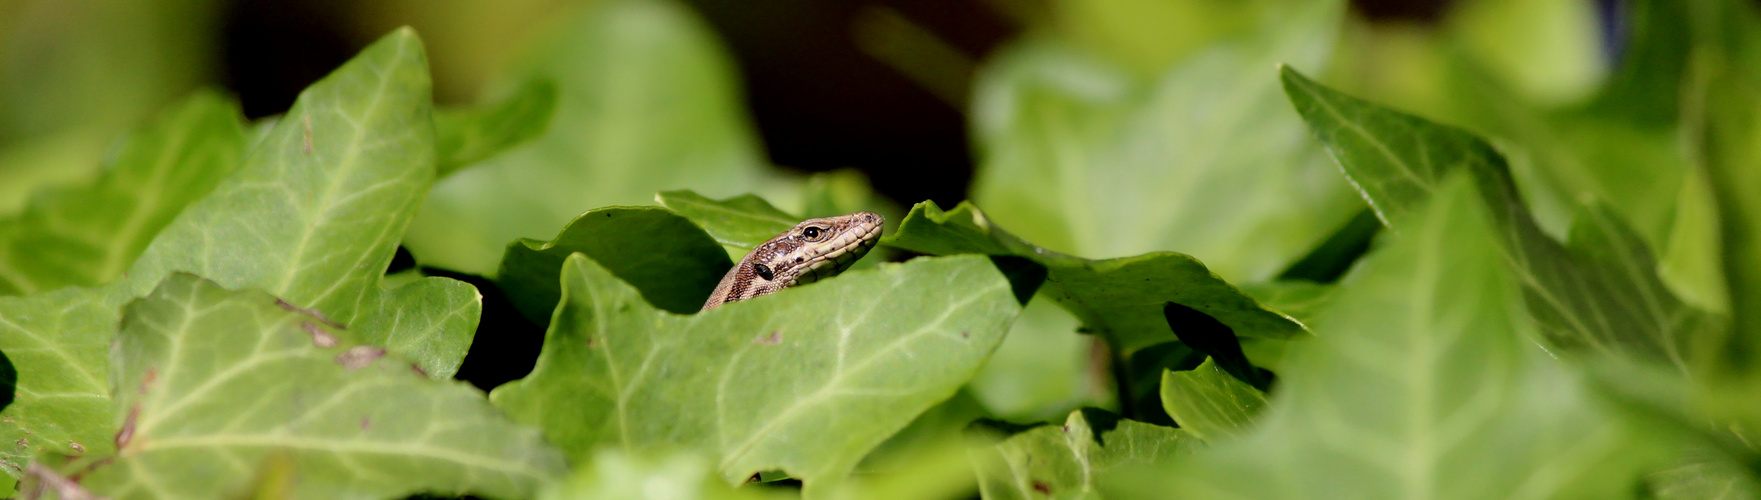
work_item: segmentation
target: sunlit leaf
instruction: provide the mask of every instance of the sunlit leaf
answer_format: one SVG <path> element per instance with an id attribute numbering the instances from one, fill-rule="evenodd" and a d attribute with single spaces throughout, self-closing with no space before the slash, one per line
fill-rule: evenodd
<path id="1" fill-rule="evenodd" d="M 70 186 L 37 194 L 21 215 L 0 221 L 0 295 L 20 295 L 70 286 L 95 286 L 113 280 L 126 271 L 157 233 L 190 203 L 206 195 L 238 166 L 246 146 L 243 125 L 237 107 L 218 95 L 203 92 L 190 97 L 129 138 L 109 160 L 100 177 L 92 185 Z"/>
<path id="2" fill-rule="evenodd" d="M 767 179 L 759 144 L 744 114 L 730 63 L 710 31 L 690 10 L 669 0 L 620 0 L 591 4 L 558 26 L 520 78 L 540 78 L 556 83 L 556 110 L 547 130 L 530 143 L 452 175 L 437 184 L 407 236 L 406 245 L 421 264 L 481 275 L 492 274 L 507 242 L 520 238 L 546 238 L 570 219 L 589 209 L 610 205 L 645 205 L 657 191 L 689 188 L 723 197 L 787 183 Z"/>
<path id="3" fill-rule="evenodd" d="M 517 420 L 543 428 L 547 437 L 576 459 L 585 460 L 596 447 L 611 445 L 630 451 L 681 446 L 708 452 L 725 481 L 740 482 L 758 472 L 778 470 L 803 481 L 809 490 L 838 481 L 869 451 L 927 409 L 952 395 L 982 365 L 1020 309 L 1009 283 L 990 260 L 976 256 L 921 259 L 859 271 L 690 316 L 676 315 L 650 307 L 636 290 L 587 257 L 575 254 L 565 262 L 563 295 L 536 368 L 528 378 L 493 390 L 490 399 Z"/>
<path id="4" fill-rule="evenodd" d="M 1461 171 L 1474 178 L 1482 199 L 1489 205 L 1500 245 L 1523 290 L 1531 313 L 1543 324 L 1542 333 L 1557 346 L 1568 349 L 1610 352 L 1669 363 L 1686 372 L 1691 362 L 1694 343 L 1716 331 L 1715 317 L 1682 303 L 1660 282 L 1647 244 L 1604 205 L 1591 202 L 1579 208 L 1569 244 L 1562 245 L 1539 229 L 1511 178 L 1503 157 L 1483 140 L 1467 132 L 1394 111 L 1328 89 L 1285 67 L 1282 76 L 1293 104 L 1381 216 L 1396 231 L 1405 230 L 1396 222 L 1426 199 L 1449 172 Z"/>
<path id="5" fill-rule="evenodd" d="M 1164 410 L 1181 428 L 1206 441 L 1212 441 L 1238 433 L 1247 428 L 1267 402 L 1265 394 L 1220 369 L 1213 360 L 1207 360 L 1197 368 L 1187 371 L 1164 371 L 1160 392 Z"/>
<path id="6" fill-rule="evenodd" d="M 673 500 L 757 499 L 787 497 L 779 492 L 768 493 L 752 487 L 736 489 L 721 479 L 710 460 L 700 454 L 686 452 L 660 453 L 625 452 L 608 448 L 596 451 L 575 473 L 545 489 L 539 500 L 646 500 L 662 498 Z"/>
<path id="7" fill-rule="evenodd" d="M 1363 207 L 1320 149 L 1307 137 L 1300 119 L 1290 113 L 1276 83 L 1265 76 L 1265 69 L 1279 62 L 1320 65 L 1330 50 L 1343 2 L 1329 1 L 1294 2 L 1265 15 L 1256 35 L 1218 43 L 1143 81 L 1070 46 L 1037 38 L 1000 52 L 980 73 L 974 93 L 973 134 L 979 156 L 971 196 L 997 223 L 1050 250 L 1090 258 L 1116 258 L 1158 251 L 1178 251 L 1200 259 L 1225 280 L 1248 282 L 1270 279 L 1303 256 Z"/>
<path id="8" fill-rule="evenodd" d="M 1108 470 L 1124 466 L 1151 464 L 1190 454 L 1202 446 L 1202 442 L 1183 430 L 1159 426 L 1123 419 L 1100 410 L 1086 409 L 1070 413 L 1062 425 L 1041 425 L 1016 434 L 990 447 L 974 449 L 983 497 L 987 499 L 1088 498 L 1097 495 L 1097 483 Z"/>
<path id="9" fill-rule="evenodd" d="M 1111 477 L 1105 484 L 1127 498 L 1610 498 L 1636 491 L 1641 473 L 1667 455 L 1648 445 L 1640 427 L 1617 417 L 1557 362 L 1527 341 L 1529 322 L 1521 315 L 1518 290 L 1493 239 L 1493 228 L 1464 174 L 1440 188 L 1429 204 L 1406 211 L 1396 226 L 1404 230 L 1360 265 L 1316 323 L 1316 338 L 1296 346 L 1268 408 L 1250 432 L 1185 460 Z"/>
<path id="10" fill-rule="evenodd" d="M 1755 168 L 1761 160 L 1761 101 L 1752 90 L 1761 79 L 1761 15 L 1753 6 L 1737 2 L 1704 2 L 1697 5 L 1705 25 L 1701 34 L 1704 55 L 1696 61 L 1704 80 L 1696 90 L 1704 101 L 1700 126 L 1701 158 L 1717 213 L 1717 231 L 1721 246 L 1722 274 L 1728 287 L 1733 326 L 1729 335 L 1717 342 L 1707 389 L 1701 397 L 1718 416 L 1736 418 L 1750 432 L 1761 428 L 1761 407 L 1755 396 L 1761 393 L 1761 198 L 1761 169 Z"/>
<path id="11" fill-rule="evenodd" d="M 1451 4 L 1446 26 L 1463 50 L 1496 71 L 1498 76 L 1521 91 L 1524 99 L 1555 104 L 1585 99 L 1608 72 L 1601 53 L 1600 20 L 1593 3 L 1573 0 L 1469 0 Z"/>
<path id="12" fill-rule="evenodd" d="M 0 453 L 7 472 L 17 475 L 25 461 L 40 450 L 66 454 L 106 453 L 115 430 L 109 419 L 106 352 L 118 325 L 121 304 L 145 293 L 173 271 L 196 272 L 227 287 L 263 289 L 282 298 L 290 309 L 307 310 L 360 333 L 366 341 L 413 360 L 432 377 L 447 378 L 455 372 L 472 338 L 481 300 L 470 284 L 431 277 L 388 291 L 380 283 L 401 234 L 434 177 L 429 85 L 422 46 L 413 32 L 401 29 L 372 45 L 333 74 L 308 88 L 233 176 L 223 179 L 210 195 L 190 205 L 155 238 L 123 279 L 101 288 L 67 288 L 46 294 L 0 298 L 0 348 L 20 372 L 15 402 L 0 413 Z"/>
<path id="13" fill-rule="evenodd" d="M 435 109 L 434 116 L 436 130 L 437 168 L 439 176 L 445 176 L 465 167 L 493 156 L 536 137 L 546 130 L 556 103 L 556 87 L 549 80 L 537 79 L 528 82 L 497 102 L 477 108 L 463 109 Z"/>
<path id="14" fill-rule="evenodd" d="M 1028 304 L 995 354 L 969 385 L 973 393 L 995 417 L 1033 420 L 1058 416 L 1083 405 L 1104 405 L 1112 396 L 1102 382 L 1096 380 L 1089 364 L 1091 338 L 1072 335 L 1080 326 L 1075 318 L 1053 306 L 1050 299 L 1042 296 Z M 702 226 L 737 257 L 792 226 L 799 219 L 776 208 L 760 197 L 745 195 L 719 200 L 712 200 L 690 191 L 674 191 L 657 194 L 657 201 Z M 883 260 L 884 255 L 870 255 L 857 263 L 851 270 L 866 268 Z M 821 214 L 857 210 L 861 206 L 845 206 L 834 210 L 822 210 Z M 813 202 L 813 185 L 810 181 L 808 201 Z M 898 222 L 889 219 L 888 223 L 896 230 Z M 879 251 L 892 249 L 883 245 Z"/>
<path id="15" fill-rule="evenodd" d="M 381 348 L 361 343 L 356 331 L 329 326 L 319 315 L 287 309 L 280 299 L 255 291 L 234 292 L 192 274 L 171 274 L 153 293 L 126 306 L 112 359 L 112 389 L 118 397 L 111 417 L 121 430 L 115 457 L 71 465 L 87 475 L 81 484 L 97 494 L 116 499 L 220 498 L 244 490 L 271 455 L 281 455 L 291 462 L 290 498 L 335 499 L 375 499 L 420 492 L 477 493 L 510 498 L 533 495 L 540 485 L 563 473 L 563 457 L 533 430 L 521 428 L 500 415 L 475 390 L 460 382 L 430 380 Z"/>
<path id="16" fill-rule="evenodd" d="M 1012 421 L 1037 421 L 1054 419 L 1076 408 L 1111 404 L 1115 396 L 1106 379 L 1110 374 L 1098 373 L 1094 352 L 1096 337 L 1076 334 L 1081 323 L 1044 295 L 1039 295 L 1026 305 L 1001 345 L 982 369 L 968 385 L 972 393 L 994 417 Z"/>
<path id="17" fill-rule="evenodd" d="M 777 208 L 761 197 L 751 193 L 720 200 L 714 200 L 691 191 L 665 191 L 655 195 L 655 201 L 700 225 L 721 244 L 743 251 L 748 250 L 790 229 L 803 219 Z"/>

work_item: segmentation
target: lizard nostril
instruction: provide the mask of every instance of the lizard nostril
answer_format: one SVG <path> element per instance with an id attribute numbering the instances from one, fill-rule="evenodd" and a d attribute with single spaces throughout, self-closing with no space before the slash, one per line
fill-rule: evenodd
<path id="1" fill-rule="evenodd" d="M 876 218 L 877 217 L 873 214 L 866 214 L 865 216 L 865 220 L 870 223 L 875 222 Z"/>

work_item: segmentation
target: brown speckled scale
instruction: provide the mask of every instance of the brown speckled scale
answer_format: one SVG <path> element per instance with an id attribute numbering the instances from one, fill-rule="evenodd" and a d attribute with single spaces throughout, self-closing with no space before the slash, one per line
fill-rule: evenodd
<path id="1" fill-rule="evenodd" d="M 883 216 L 870 212 L 858 212 L 851 214 L 803 221 L 791 229 L 757 246 L 728 271 L 704 305 L 703 310 L 713 309 L 725 303 L 743 300 L 775 292 L 786 287 L 809 283 L 838 274 L 862 257 L 877 243 L 882 231 Z"/>

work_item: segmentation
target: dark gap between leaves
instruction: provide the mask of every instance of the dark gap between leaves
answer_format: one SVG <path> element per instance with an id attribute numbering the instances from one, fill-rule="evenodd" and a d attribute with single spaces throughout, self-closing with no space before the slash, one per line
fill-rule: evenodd
<path id="1" fill-rule="evenodd" d="M 545 329 L 526 319 L 493 281 L 479 276 L 422 266 L 420 270 L 424 275 L 452 278 L 472 284 L 482 296 L 482 314 L 472 343 L 455 377 L 485 391 L 524 377 L 532 371 L 543 345 Z"/>
<path id="2" fill-rule="evenodd" d="M 1269 371 L 1253 366 L 1242 350 L 1238 338 L 1229 327 L 1207 314 L 1181 304 L 1169 302 L 1164 305 L 1164 315 L 1171 329 L 1180 342 L 1197 352 L 1211 358 L 1223 370 L 1238 379 L 1264 392 L 1269 392 L 1275 376 Z"/>

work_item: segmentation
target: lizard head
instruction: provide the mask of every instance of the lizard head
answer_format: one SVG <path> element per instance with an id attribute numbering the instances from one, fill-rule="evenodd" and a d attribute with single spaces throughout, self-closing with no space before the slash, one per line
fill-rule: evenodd
<path id="1" fill-rule="evenodd" d="M 781 287 L 810 283 L 840 273 L 866 254 L 877 243 L 882 231 L 883 216 L 872 212 L 857 212 L 851 214 L 806 220 L 754 249 L 749 257 L 753 270 L 757 277 Z"/>

